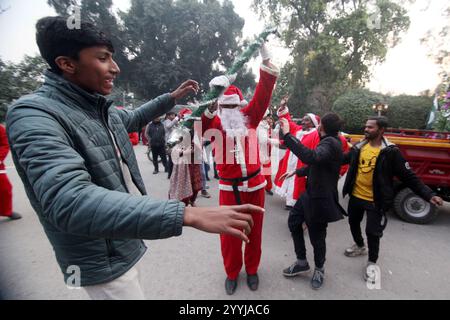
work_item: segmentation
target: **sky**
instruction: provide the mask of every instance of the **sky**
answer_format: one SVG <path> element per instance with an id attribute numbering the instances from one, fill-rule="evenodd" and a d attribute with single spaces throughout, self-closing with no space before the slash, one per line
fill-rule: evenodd
<path id="1" fill-rule="evenodd" d="M 429 58 L 427 48 L 420 43 L 420 39 L 431 29 L 440 30 L 443 25 L 450 23 L 442 15 L 442 10 L 446 5 L 447 0 L 418 0 L 409 10 L 411 21 L 411 27 L 397 47 L 389 50 L 385 62 L 374 67 L 372 77 L 368 87 L 372 90 L 385 93 L 400 94 L 418 94 L 426 90 L 434 90 L 441 80 L 439 76 L 439 66 L 435 64 L 433 60 Z M 39 18 L 49 15 L 55 15 L 53 9 L 48 6 L 46 0 L 0 0 L 0 8 L 8 10 L 0 15 L 0 57 L 4 60 L 19 62 L 25 54 L 31 55 L 38 54 L 38 49 L 35 43 L 34 33 L 35 35 L 34 25 Z M 232 0 L 235 6 L 235 11 L 246 20 L 242 35 L 246 38 L 250 38 L 263 30 L 264 24 L 250 8 L 251 0 Z M 269 43 L 274 55 L 274 62 L 281 67 L 289 58 L 289 51 L 285 49 L 279 41 L 272 39 Z M 125 10 L 129 7 L 129 0 L 114 0 L 115 7 Z M 250 62 L 250 67 L 256 72 L 260 62 L 256 59 Z"/>

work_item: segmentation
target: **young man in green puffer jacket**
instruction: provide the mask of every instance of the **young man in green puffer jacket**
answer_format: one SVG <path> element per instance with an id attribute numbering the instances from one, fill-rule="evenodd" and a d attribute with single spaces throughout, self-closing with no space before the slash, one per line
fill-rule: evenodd
<path id="1" fill-rule="evenodd" d="M 147 195 L 127 133 L 137 131 L 155 118 L 164 114 L 173 108 L 176 100 L 199 90 L 197 82 L 190 80 L 184 83 L 172 93 L 162 95 L 132 112 L 111 107 L 112 102 L 103 97 L 112 92 L 114 80 L 121 71 L 113 59 L 114 49 L 109 39 L 92 24 L 82 23 L 80 29 L 69 29 L 66 19 L 59 17 L 46 17 L 37 22 L 37 41 L 41 54 L 51 67 L 46 73 L 44 85 L 32 94 L 22 97 L 11 106 L 7 115 L 7 128 L 13 159 L 30 201 L 40 220 L 51 244 L 66 281 L 70 280 L 74 269 L 80 272 L 80 284 L 93 299 L 140 299 L 144 298 L 137 274 L 136 265 L 146 251 L 146 247 L 142 239 L 161 239 L 181 235 L 183 226 L 190 226 L 210 233 L 229 233 L 246 241 L 253 222 L 248 213 L 264 211 L 256 206 L 242 206 L 215 208 L 187 208 L 179 201 L 155 200 Z"/>

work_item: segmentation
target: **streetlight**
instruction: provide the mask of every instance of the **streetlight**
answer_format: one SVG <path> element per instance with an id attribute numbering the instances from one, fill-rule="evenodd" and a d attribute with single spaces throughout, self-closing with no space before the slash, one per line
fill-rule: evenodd
<path id="1" fill-rule="evenodd" d="M 386 104 L 380 103 L 376 103 L 378 104 L 374 104 L 372 108 L 373 108 L 374 111 L 378 112 L 378 116 L 382 116 L 382 112 L 386 112 L 388 110 L 389 106 Z"/>

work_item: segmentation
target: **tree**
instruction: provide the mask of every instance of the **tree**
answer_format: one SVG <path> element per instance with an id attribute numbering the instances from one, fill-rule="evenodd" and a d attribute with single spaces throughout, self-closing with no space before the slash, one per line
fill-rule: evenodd
<path id="1" fill-rule="evenodd" d="M 67 8 L 77 2 L 81 9 L 82 17 L 102 27 L 110 35 L 114 35 L 113 43 L 117 52 L 116 58 L 122 72 L 117 83 L 124 91 L 133 91 L 140 99 L 149 99 L 174 89 L 183 81 L 189 78 L 196 79 L 207 92 L 209 80 L 231 64 L 234 58 L 240 52 L 239 48 L 243 43 L 239 41 L 244 22 L 235 12 L 231 1 L 225 0 L 222 5 L 218 0 L 201 1 L 197 0 L 131 0 L 131 6 L 128 12 L 119 12 L 116 16 L 112 11 L 112 0 L 80 0 L 48 0 L 50 4 L 61 14 L 66 14 Z M 249 70 L 244 70 L 238 77 L 238 84 L 244 92 L 255 86 L 254 77 Z"/>
<path id="2" fill-rule="evenodd" d="M 4 120 L 7 108 L 12 102 L 24 95 L 32 92 L 38 88 L 43 82 L 43 73 L 48 67 L 45 61 L 39 56 L 31 57 L 33 56 L 25 56 L 23 60 L 18 64 L 8 63 L 0 60 L 0 122 Z"/>
<path id="3" fill-rule="evenodd" d="M 427 122 L 427 118 L 429 114 L 430 108 L 433 104 L 433 98 L 426 96 L 421 96 L 399 95 L 401 96 L 396 96 L 389 99 L 389 108 L 386 115 L 389 119 L 390 126 L 397 128 L 420 129 L 425 129 Z"/>
<path id="4" fill-rule="evenodd" d="M 372 107 L 374 104 L 387 101 L 387 97 L 381 94 L 364 89 L 354 89 L 339 97 L 334 103 L 332 110 L 341 116 L 345 122 L 344 131 L 350 133 L 354 133 L 361 134 L 365 123 L 368 117 L 371 116 L 376 115 Z"/>
<path id="5" fill-rule="evenodd" d="M 401 32 L 407 30 L 410 22 L 405 9 L 397 2 L 386 0 L 377 0 L 375 8 L 369 4 L 373 1 L 360 0 L 253 0 L 253 7 L 260 15 L 273 23 L 280 25 L 283 30 L 283 40 L 292 51 L 293 60 L 289 77 L 292 81 L 291 90 L 291 108 L 298 113 L 303 114 L 310 111 L 320 113 L 331 109 L 336 98 L 348 90 L 362 87 L 369 79 L 371 66 L 384 60 L 389 47 L 395 46 L 400 39 Z"/>
<path id="6" fill-rule="evenodd" d="M 429 52 L 429 56 L 435 59 L 436 63 L 440 66 L 441 70 L 441 75 L 446 78 L 450 73 L 450 26 L 448 22 L 450 18 L 450 5 L 442 3 L 442 5 L 447 7 L 441 12 L 447 23 L 439 30 L 429 30 L 426 35 L 426 36 L 421 39 L 422 43 L 428 47 Z"/>

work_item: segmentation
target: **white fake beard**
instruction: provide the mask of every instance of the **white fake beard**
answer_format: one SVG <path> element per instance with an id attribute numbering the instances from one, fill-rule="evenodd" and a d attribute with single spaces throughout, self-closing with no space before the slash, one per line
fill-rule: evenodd
<path id="1" fill-rule="evenodd" d="M 222 108 L 218 115 L 220 119 L 222 124 L 222 128 L 224 129 L 228 136 L 233 137 L 231 138 L 247 136 L 248 134 L 248 130 L 246 122 L 246 118 L 240 111 L 240 110 L 236 108 L 232 109 L 228 109 Z"/>

